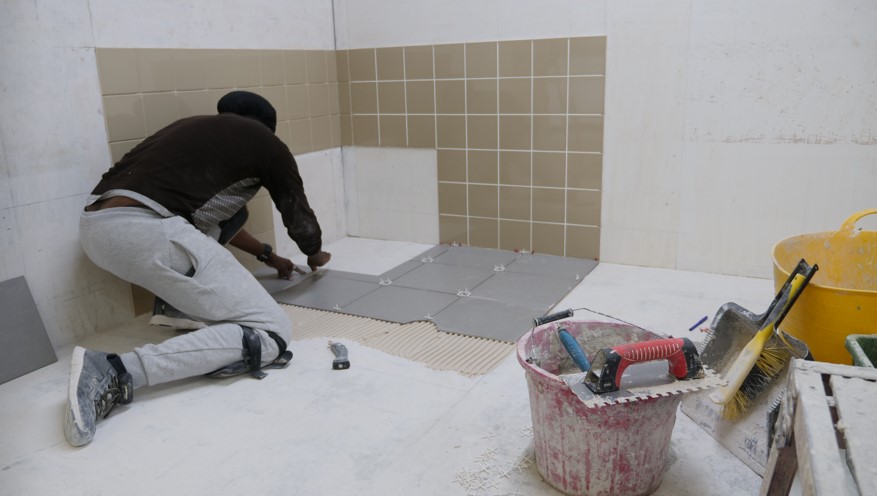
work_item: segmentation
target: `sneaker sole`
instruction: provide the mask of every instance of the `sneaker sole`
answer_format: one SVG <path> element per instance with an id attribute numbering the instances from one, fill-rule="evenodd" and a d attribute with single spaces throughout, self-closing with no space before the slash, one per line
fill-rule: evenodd
<path id="1" fill-rule="evenodd" d="M 78 385 L 81 374 L 83 368 L 85 348 L 75 346 L 71 360 L 71 372 L 68 387 L 68 402 L 70 410 L 73 414 L 73 421 L 82 431 L 82 420 L 79 414 L 80 412 L 78 400 Z"/>

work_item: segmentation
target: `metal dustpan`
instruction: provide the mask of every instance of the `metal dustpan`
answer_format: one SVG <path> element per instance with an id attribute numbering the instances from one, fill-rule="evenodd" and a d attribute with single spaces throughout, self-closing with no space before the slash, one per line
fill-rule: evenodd
<path id="1" fill-rule="evenodd" d="M 764 475 L 769 449 L 770 413 L 773 404 L 781 400 L 784 390 L 784 379 L 791 360 L 787 360 L 781 371 L 776 375 L 761 393 L 752 399 L 753 403 L 740 417 L 732 421 L 722 417 L 722 407 L 712 402 L 707 391 L 692 392 L 683 398 L 681 409 L 686 415 L 759 475 Z M 735 303 L 726 303 L 718 311 L 713 320 L 710 331 L 703 343 L 700 355 L 703 365 L 717 371 L 723 378 L 739 354 L 760 329 L 771 322 L 780 320 L 792 305 L 800 292 L 790 297 L 791 282 L 795 275 L 809 273 L 811 278 L 815 269 L 802 260 L 791 274 L 766 311 L 758 315 Z M 791 356 L 802 358 L 811 356 L 805 343 L 785 333 L 781 341 L 774 332 L 766 347 L 781 346 L 788 349 Z"/>

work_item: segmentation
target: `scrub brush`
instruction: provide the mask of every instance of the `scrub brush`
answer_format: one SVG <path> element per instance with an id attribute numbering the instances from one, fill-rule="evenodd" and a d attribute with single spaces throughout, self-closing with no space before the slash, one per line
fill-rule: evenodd
<path id="1" fill-rule="evenodd" d="M 712 401 L 723 406 L 722 413 L 723 417 L 732 420 L 736 418 L 751 406 L 752 399 L 765 390 L 774 378 L 784 367 L 790 355 L 788 349 L 776 346 L 766 347 L 767 342 L 776 333 L 785 342 L 777 328 L 819 266 L 813 265 L 805 275 L 795 274 L 791 282 L 787 299 L 777 319 L 768 319 L 768 323 L 754 336 L 737 357 L 726 375 L 727 385 L 715 391 L 709 396 Z"/>

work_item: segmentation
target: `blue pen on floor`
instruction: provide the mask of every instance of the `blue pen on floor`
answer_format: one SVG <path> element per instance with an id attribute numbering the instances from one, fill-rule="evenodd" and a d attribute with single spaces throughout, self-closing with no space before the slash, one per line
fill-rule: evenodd
<path id="1" fill-rule="evenodd" d="M 704 316 L 695 324 L 691 327 L 690 326 L 689 331 L 692 331 L 699 327 L 702 324 L 707 320 L 708 316 Z"/>

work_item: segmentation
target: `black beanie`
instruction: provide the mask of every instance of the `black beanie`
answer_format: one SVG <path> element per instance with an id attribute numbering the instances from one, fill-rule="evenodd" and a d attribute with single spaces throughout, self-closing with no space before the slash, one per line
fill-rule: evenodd
<path id="1" fill-rule="evenodd" d="M 274 133 L 276 129 L 276 112 L 274 108 L 267 99 L 257 94 L 246 91 L 234 91 L 227 94 L 220 99 L 217 104 L 217 109 L 220 114 L 225 113 L 232 113 L 246 117 L 253 118 L 263 123 Z"/>

